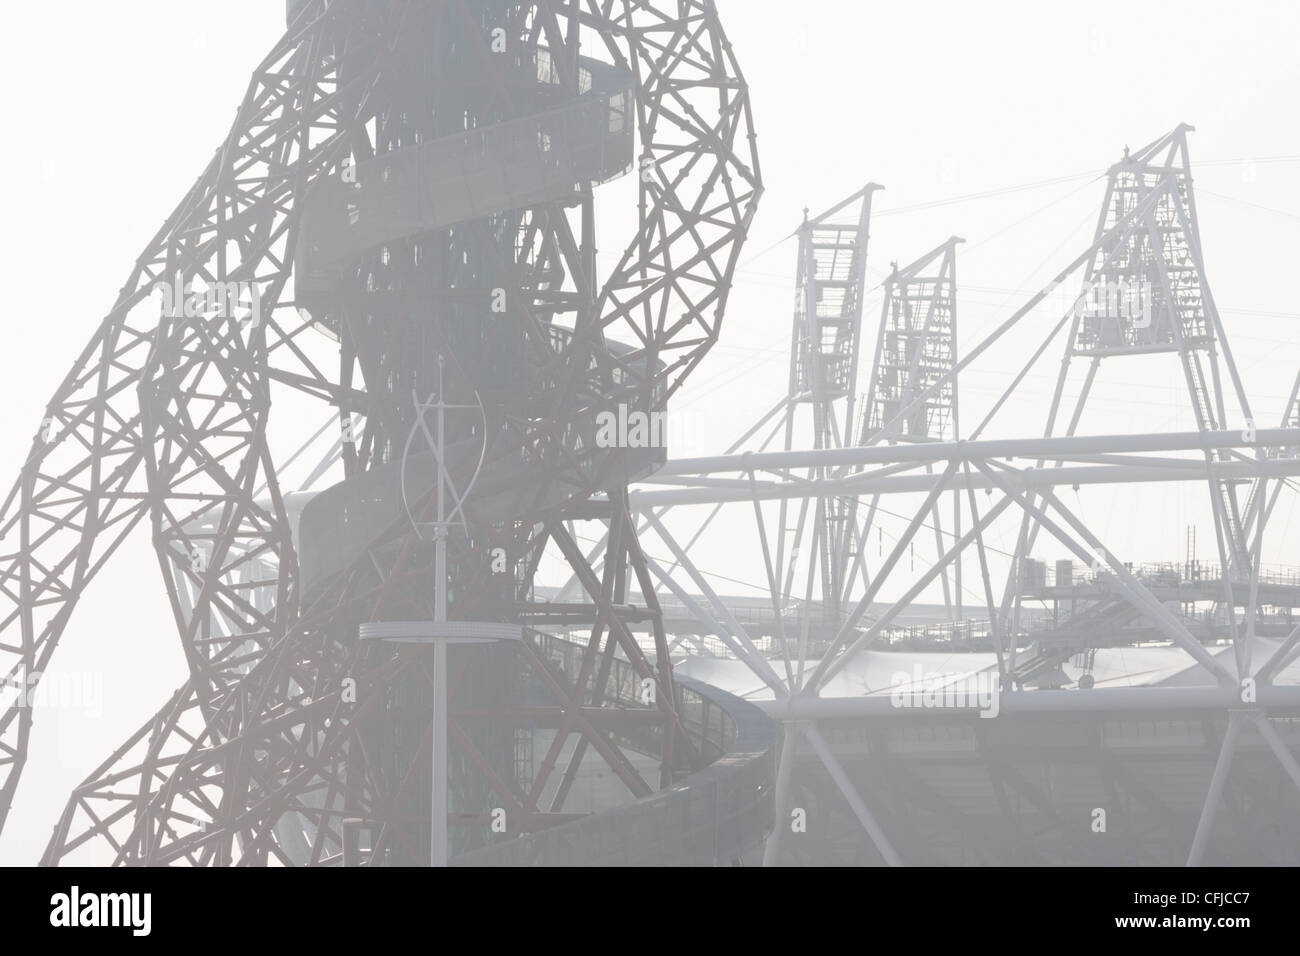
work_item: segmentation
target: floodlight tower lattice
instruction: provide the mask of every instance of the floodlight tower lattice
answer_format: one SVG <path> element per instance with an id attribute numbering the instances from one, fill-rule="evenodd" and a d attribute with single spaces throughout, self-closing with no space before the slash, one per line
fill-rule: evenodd
<path id="1" fill-rule="evenodd" d="M 957 299 L 956 248 L 964 240 L 955 235 L 901 269 L 895 262 L 884 284 L 884 296 L 870 378 L 858 427 L 858 447 L 879 443 L 954 441 L 960 440 L 958 381 L 951 373 L 957 361 Z M 866 575 L 863 554 L 876 513 L 878 497 L 872 497 L 862 527 L 845 540 L 841 556 L 844 602 L 856 574 L 861 574 L 865 587 Z M 952 584 L 946 569 L 941 578 L 945 603 L 955 620 L 962 614 L 960 563 L 955 564 Z M 930 512 L 938 553 L 944 552 L 942 523 L 937 501 Z M 953 494 L 953 529 L 958 538 L 961 533 L 961 507 L 959 495 Z M 850 499 L 848 514 L 851 526 L 856 524 L 857 499 Z"/>
<path id="2" fill-rule="evenodd" d="M 813 448 L 824 449 L 844 447 L 851 442 L 859 364 L 872 196 L 881 186 L 871 183 L 816 217 L 804 219 L 797 232 L 799 238 L 789 380 L 784 428 L 784 450 L 795 448 L 797 410 L 805 406 L 810 410 Z M 838 620 L 844 566 L 835 558 L 844 546 L 849 503 L 836 498 L 817 502 L 811 549 L 820 570 L 823 618 Z M 785 593 L 789 593 L 795 568 L 795 550 L 803 538 L 808 508 L 801 508 L 787 555 L 786 510 L 783 502 L 778 527 L 777 581 L 786 573 Z"/>
<path id="3" fill-rule="evenodd" d="M 956 440 L 959 436 L 957 385 L 952 373 L 957 359 L 956 247 L 964 240 L 955 236 L 888 276 L 868 392 L 858 395 L 871 199 L 880 186 L 872 182 L 813 219 L 806 217 L 795 233 L 799 239 L 787 394 L 753 424 L 727 449 L 730 455 L 756 439 L 755 451 L 762 454 L 783 434 L 785 451 L 846 449 L 880 443 Z M 819 495 L 800 499 L 790 525 L 791 501 L 780 499 L 774 533 L 770 533 L 755 502 L 759 536 L 770 588 L 776 640 L 782 647 L 796 643 L 786 624 L 797 627 L 799 645 L 806 648 L 815 617 L 817 628 L 831 634 L 839 628 L 856 581 L 868 586 L 865 545 L 879 497 L 873 497 L 864 522 L 859 523 L 859 499 L 852 495 Z M 704 519 L 683 548 L 661 521 L 664 510 L 644 516 L 675 556 L 675 561 L 707 596 L 710 590 L 686 553 L 719 513 L 719 504 Z M 851 468 L 819 464 L 799 470 L 802 480 L 820 482 L 850 476 Z M 955 588 L 946 569 L 941 577 L 945 600 L 954 618 L 961 615 L 961 574 L 954 568 Z M 945 551 L 943 522 L 937 504 L 930 512 L 938 553 Z M 710 627 L 723 627 L 742 643 L 748 639 L 737 621 L 708 620 Z M 952 527 L 961 535 L 961 503 L 954 491 Z M 661 586 L 684 600 L 679 587 L 661 576 Z M 793 595 L 802 613 L 797 618 L 786 615 Z M 728 616 L 714 597 L 707 598 L 715 613 Z M 794 579 L 798 567 L 806 576 L 806 588 Z M 820 606 L 813 598 L 816 584 L 822 589 Z M 812 555 L 800 566 L 800 555 Z"/>
<path id="4" fill-rule="evenodd" d="M 1069 325 L 1063 357 L 1043 436 L 1056 434 L 1073 359 L 1088 360 L 1086 373 L 1063 434 L 1076 435 L 1103 358 L 1166 353 L 1179 357 L 1197 430 L 1204 432 L 1252 424 L 1251 408 L 1207 280 L 1198 223 L 1187 135 L 1194 128 L 1183 123 L 1164 136 L 1133 152 L 1126 148 L 1123 157 L 1109 169 L 1106 193 L 1089 258 L 1084 264 L 1081 293 L 1065 314 Z M 1230 451 L 1206 451 L 1210 496 L 1226 592 L 1224 606 L 1233 634 L 1238 634 L 1230 591 L 1233 581 L 1247 581 L 1252 565 L 1249 515 L 1255 512 L 1254 502 L 1239 503 L 1236 482 L 1216 477 L 1215 470 L 1233 459 Z M 1040 527 L 1028 513 L 1023 518 L 1012 569 L 1006 583 L 999 616 L 1016 633 L 1025 566 Z"/>

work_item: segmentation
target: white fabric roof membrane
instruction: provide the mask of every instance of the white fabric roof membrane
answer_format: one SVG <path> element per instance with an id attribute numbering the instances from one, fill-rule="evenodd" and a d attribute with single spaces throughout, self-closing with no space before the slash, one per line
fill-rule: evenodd
<path id="1" fill-rule="evenodd" d="M 996 670 L 996 655 L 989 653 L 868 650 L 859 653 L 834 676 L 820 696 L 825 698 L 888 695 L 900 690 L 921 691 L 974 683 L 975 674 Z M 1153 686 L 1184 687 L 1214 687 L 1215 678 L 1175 644 L 1105 648 L 1097 650 L 1091 671 L 1097 688 Z M 774 693 L 740 661 L 692 655 L 676 662 L 675 671 L 749 700 L 774 700 Z M 1281 639 L 1255 638 L 1251 644 L 1251 671 L 1267 661 L 1280 644 Z M 1237 673 L 1235 656 L 1230 645 L 1206 647 L 1231 675 Z M 1276 675 L 1276 684 L 1300 684 L 1300 658 Z M 1070 660 L 1062 668 L 1073 682 L 1084 672 Z M 772 667 L 784 678 L 784 663 L 773 658 Z M 804 669 L 805 679 L 811 674 L 817 663 L 811 661 Z"/>

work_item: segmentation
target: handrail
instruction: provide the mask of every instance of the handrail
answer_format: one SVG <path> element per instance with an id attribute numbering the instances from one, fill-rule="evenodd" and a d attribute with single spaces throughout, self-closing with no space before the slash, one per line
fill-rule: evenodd
<path id="1" fill-rule="evenodd" d="M 579 184 L 594 185 L 614 179 L 631 169 L 634 147 L 632 78 L 619 68 L 584 59 L 582 71 L 592 77 L 586 92 L 557 107 L 395 149 L 356 165 L 352 182 L 335 179 L 317 183 L 307 196 L 295 262 L 303 292 L 309 293 L 336 263 L 366 249 L 467 220 L 556 199 Z"/>
<path id="2" fill-rule="evenodd" d="M 755 705 L 709 685 L 678 676 L 683 724 L 695 743 L 706 753 L 711 740 L 726 744 L 723 752 L 708 766 L 670 788 L 618 807 L 453 858 L 452 866 L 612 866 L 716 865 L 729 863 L 761 845 L 773 824 L 773 786 L 776 732 L 774 722 Z"/>

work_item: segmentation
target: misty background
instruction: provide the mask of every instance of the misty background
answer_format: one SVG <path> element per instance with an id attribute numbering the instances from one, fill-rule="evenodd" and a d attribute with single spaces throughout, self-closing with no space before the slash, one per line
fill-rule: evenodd
<path id="1" fill-rule="evenodd" d="M 856 0 L 717 0 L 750 89 L 766 190 L 729 301 L 722 337 L 669 409 L 671 457 L 720 452 L 786 392 L 797 241 L 790 237 L 808 206 L 814 215 L 871 180 L 886 187 L 874 200 L 860 391 L 865 391 L 883 281 L 892 260 L 905 265 L 955 233 L 967 240 L 958 250 L 958 350 L 962 356 L 1091 242 L 1110 164 L 1184 121 L 1197 127 L 1189 143 L 1207 274 L 1260 427 L 1276 426 L 1300 362 L 1300 311 L 1292 286 L 1300 234 L 1300 138 L 1293 99 L 1300 86 L 1300 5 L 1274 2 L 1235 8 L 1179 3 L 863 3 Z M 8 319 L 0 363 L 0 482 L 12 484 L 57 385 L 116 297 L 135 259 L 222 142 L 256 65 L 285 29 L 281 0 L 133 0 L 112 4 L 81 0 L 10 11 L 0 70 L 12 109 L 0 165 L 7 192 L 2 255 Z M 92 582 L 54 656 L 53 671 L 102 675 L 101 711 L 38 708 L 28 763 L 0 849 L 0 863 L 35 863 L 71 790 L 164 703 L 186 674 L 146 525 Z M 1187 527 L 1201 527 L 1201 558 L 1211 558 L 1212 527 L 1205 485 L 1064 489 L 1063 497 L 1115 552 L 1144 561 L 1182 561 Z M 1178 358 L 1169 355 L 1105 361 L 1080 434 L 1195 430 L 1195 420 Z M 721 593 L 756 595 L 764 578 L 751 507 L 732 508 L 692 555 Z M 959 378 L 963 425 L 973 429 L 1059 316 L 1039 310 Z M 1054 344 L 986 431 L 987 438 L 1040 435 L 1062 348 Z M 632 232 L 634 183 L 630 177 L 597 191 L 599 265 L 607 272 Z M 1294 495 L 1284 495 L 1268 528 L 1265 563 L 1300 565 Z M 1019 516 L 994 528 L 990 545 L 1012 551 Z M 324 422 L 325 408 L 303 418 L 304 437 Z M 881 520 L 885 545 L 906 519 Z M 693 527 L 685 511 L 672 527 Z"/>

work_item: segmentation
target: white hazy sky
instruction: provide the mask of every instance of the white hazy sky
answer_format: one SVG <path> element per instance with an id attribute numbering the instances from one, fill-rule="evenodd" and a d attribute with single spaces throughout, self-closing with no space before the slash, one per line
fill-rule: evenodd
<path id="1" fill-rule="evenodd" d="M 1141 146 L 1183 121 L 1196 126 L 1191 145 L 1205 254 L 1212 286 L 1259 421 L 1274 425 L 1300 362 L 1300 310 L 1294 294 L 1295 259 L 1300 247 L 1300 136 L 1294 99 L 1300 83 L 1300 3 L 1096 2 L 1092 4 L 717 0 L 752 92 L 767 192 L 740 269 L 721 343 L 684 391 L 672 414 L 676 455 L 718 451 L 785 391 L 795 248 L 787 237 L 807 204 L 817 212 L 868 181 L 881 182 L 869 251 L 874 285 L 893 259 L 908 262 L 954 233 L 968 240 L 959 252 L 959 347 L 967 351 L 1090 241 L 1105 183 L 1098 178 L 1126 145 Z M 0 474 L 15 475 L 50 395 L 116 295 L 134 259 L 219 145 L 254 67 L 284 27 L 280 0 L 68 0 L 16 6 L 6 14 L 0 77 L 10 102 L 0 173 L 8 187 L 1 240 L 8 300 L 7 347 L 0 351 Z M 131 543 L 89 591 L 65 638 L 54 669 L 103 676 L 103 713 L 38 712 L 31 759 L 0 849 L 0 864 L 35 861 L 71 788 L 159 706 L 182 679 L 183 665 L 148 538 Z M 1139 560 L 1180 559 L 1186 525 L 1200 523 L 1208 541 L 1203 487 L 1084 490 L 1069 499 L 1112 547 Z M 1168 357 L 1108 362 L 1082 433 L 1191 430 L 1193 421 L 1177 361 Z M 761 578 L 751 514 L 726 519 L 696 559 L 732 591 Z M 963 420 L 974 423 L 1048 329 L 1041 321 L 992 352 L 962 383 Z M 1028 435 L 1040 429 L 1060 349 L 1055 348 L 989 430 L 989 436 Z M 1280 504 L 1268 542 L 1270 562 L 1300 564 L 1291 536 L 1300 518 L 1291 499 Z M 602 262 L 614 259 L 622 213 L 610 211 Z M 879 293 L 868 299 L 868 328 L 878 319 Z"/>

